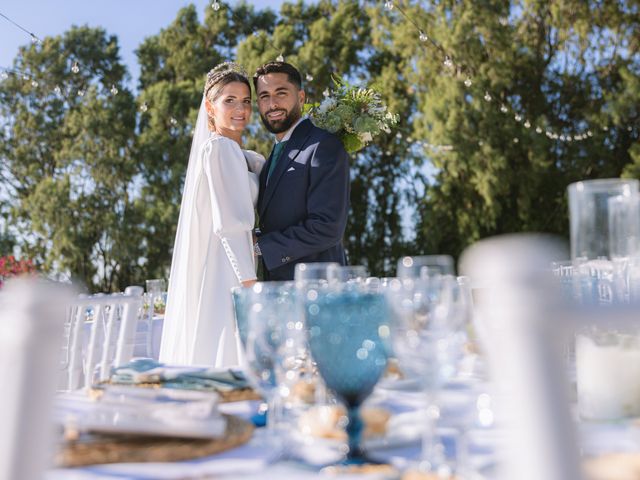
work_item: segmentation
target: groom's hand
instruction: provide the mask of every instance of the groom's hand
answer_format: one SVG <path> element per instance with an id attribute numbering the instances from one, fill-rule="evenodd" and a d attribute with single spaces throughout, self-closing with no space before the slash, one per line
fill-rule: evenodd
<path id="1" fill-rule="evenodd" d="M 251 280 L 249 280 L 241 282 L 242 286 L 245 287 L 252 287 L 258 281 L 255 279 Z"/>

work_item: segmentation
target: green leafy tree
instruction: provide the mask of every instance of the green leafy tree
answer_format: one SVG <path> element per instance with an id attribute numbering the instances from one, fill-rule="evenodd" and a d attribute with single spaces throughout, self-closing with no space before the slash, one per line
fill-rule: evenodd
<path id="1" fill-rule="evenodd" d="M 14 62 L 16 72 L 0 84 L 0 109 L 3 134 L 0 138 L 0 157 L 2 161 L 3 194 L 10 200 L 11 234 L 21 239 L 20 248 L 46 271 L 66 272 L 80 279 L 90 287 L 107 291 L 136 280 L 136 265 L 142 253 L 132 240 L 137 236 L 134 219 L 137 215 L 132 203 L 133 182 L 137 169 L 130 154 L 134 139 L 135 107 L 131 93 L 121 86 L 126 77 L 126 70 L 119 60 L 117 40 L 100 29 L 75 27 L 59 37 L 46 38 L 42 45 L 31 45 L 21 48 Z M 78 62 L 79 73 L 72 73 L 72 62 Z M 116 96 L 111 92 L 114 87 L 119 90 Z"/>

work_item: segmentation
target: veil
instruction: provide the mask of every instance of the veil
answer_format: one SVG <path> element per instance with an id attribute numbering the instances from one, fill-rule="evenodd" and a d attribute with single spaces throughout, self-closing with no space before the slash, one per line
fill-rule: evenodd
<path id="1" fill-rule="evenodd" d="M 188 163 L 184 184 L 183 193 L 172 258 L 168 289 L 167 301 L 160 354 L 161 359 L 168 348 L 172 349 L 170 340 L 166 345 L 164 339 L 181 338 L 184 343 L 188 341 L 179 323 L 179 315 L 185 311 L 187 299 L 187 291 L 189 287 L 188 270 L 189 237 L 192 226 L 191 221 L 196 187 L 195 183 L 201 160 L 200 155 L 203 146 L 211 136 L 208 126 L 208 115 L 205 104 L 206 98 L 203 94 L 195 126 Z"/>

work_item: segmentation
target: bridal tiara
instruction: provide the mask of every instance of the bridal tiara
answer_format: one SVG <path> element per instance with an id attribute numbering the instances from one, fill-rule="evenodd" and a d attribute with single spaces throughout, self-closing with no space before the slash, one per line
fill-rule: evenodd
<path id="1" fill-rule="evenodd" d="M 234 62 L 224 62 L 211 69 L 207 74 L 207 78 L 204 89 L 204 95 L 206 96 L 209 90 L 225 76 L 231 73 L 236 73 L 248 78 L 248 75 L 245 69 L 240 65 Z"/>

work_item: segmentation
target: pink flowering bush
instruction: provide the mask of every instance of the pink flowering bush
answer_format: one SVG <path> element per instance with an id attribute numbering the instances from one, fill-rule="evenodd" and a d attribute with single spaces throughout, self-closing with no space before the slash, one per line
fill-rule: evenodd
<path id="1" fill-rule="evenodd" d="M 12 255 L 0 257 L 0 287 L 1 289 L 5 281 L 12 277 L 23 275 L 32 275 L 36 273 L 36 268 L 31 259 L 24 259 L 18 260 Z"/>

